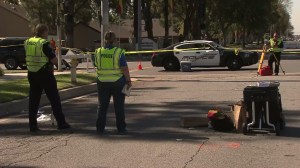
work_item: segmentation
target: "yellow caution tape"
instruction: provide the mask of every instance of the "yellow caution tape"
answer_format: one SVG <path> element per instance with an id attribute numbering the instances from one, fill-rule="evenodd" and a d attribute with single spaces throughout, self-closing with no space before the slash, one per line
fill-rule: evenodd
<path id="1" fill-rule="evenodd" d="M 170 52 L 178 52 L 183 51 L 198 50 L 203 48 L 189 48 L 187 49 L 182 49 L 168 50 L 164 49 L 156 50 L 149 50 L 133 51 L 125 51 L 125 54 L 132 54 L 153 53 Z M 294 54 L 300 54 L 300 51 L 284 51 L 281 53 Z M 17 46 L 24 46 L 24 44 L 20 44 L 18 45 L 14 45 L 0 46 L 0 48 L 14 47 Z M 234 50 L 234 51 L 237 56 L 240 51 L 239 49 L 227 48 L 225 49 L 229 49 Z M 240 50 L 242 51 L 246 51 L 253 52 L 253 51 L 257 52 L 261 52 L 264 50 Z M 82 54 L 95 54 L 95 52 L 82 52 Z M 71 48 L 65 47 L 64 48 L 69 49 L 73 49 L 75 48 Z"/>

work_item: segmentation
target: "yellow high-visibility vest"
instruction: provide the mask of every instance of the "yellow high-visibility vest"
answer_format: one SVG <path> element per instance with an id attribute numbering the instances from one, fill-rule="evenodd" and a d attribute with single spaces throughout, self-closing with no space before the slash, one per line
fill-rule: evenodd
<path id="1" fill-rule="evenodd" d="M 270 40 L 270 47 L 271 45 L 270 51 L 275 52 L 282 52 L 282 48 L 274 47 L 275 46 L 275 42 L 273 38 L 271 39 Z M 277 41 L 278 44 L 276 45 L 281 45 L 282 41 L 279 37 L 279 39 Z"/>
<path id="2" fill-rule="evenodd" d="M 123 53 L 124 55 L 124 50 L 123 50 L 120 48 L 115 47 L 110 49 L 106 49 L 102 47 L 103 48 L 100 48 L 96 49 L 95 54 L 96 54 L 95 59 L 95 64 L 97 68 L 97 72 L 98 80 L 102 82 L 114 82 L 121 78 L 123 75 L 123 74 L 120 68 L 120 59 L 122 55 Z"/>
<path id="3" fill-rule="evenodd" d="M 26 54 L 26 63 L 28 71 L 32 72 L 36 72 L 40 70 L 45 64 L 49 62 L 49 61 L 48 57 L 44 54 L 43 50 L 43 46 L 47 41 L 47 40 L 37 37 L 33 37 L 29 39 L 28 39 L 24 42 Z"/>

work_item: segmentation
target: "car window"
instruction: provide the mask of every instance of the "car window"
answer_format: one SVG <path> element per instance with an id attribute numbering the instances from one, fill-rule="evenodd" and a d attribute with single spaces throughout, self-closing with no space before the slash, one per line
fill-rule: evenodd
<path id="1" fill-rule="evenodd" d="M 0 41 L 0 45 L 3 46 L 9 45 L 7 43 L 7 40 L 4 40 L 4 39 Z"/>
<path id="2" fill-rule="evenodd" d="M 197 43 L 196 45 L 195 43 L 195 48 L 199 49 L 200 50 L 208 50 L 212 49 L 211 46 L 207 45 L 209 44 L 203 43 Z"/>
<path id="3" fill-rule="evenodd" d="M 196 48 L 195 44 L 183 44 L 176 47 L 178 49 L 191 49 Z"/>
<path id="4" fill-rule="evenodd" d="M 210 42 L 209 44 L 215 48 L 224 49 L 226 49 L 224 47 L 219 44 L 218 44 L 214 42 Z"/>

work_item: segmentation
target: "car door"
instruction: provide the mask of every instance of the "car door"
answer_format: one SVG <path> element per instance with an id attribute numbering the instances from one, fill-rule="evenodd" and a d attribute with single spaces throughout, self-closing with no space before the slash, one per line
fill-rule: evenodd
<path id="1" fill-rule="evenodd" d="M 196 66 L 196 57 L 195 53 L 197 52 L 195 45 L 195 43 L 183 43 L 185 44 L 180 44 L 174 47 L 174 53 L 175 57 L 177 57 L 179 61 L 179 62 L 184 60 L 185 61 L 189 61 L 191 62 L 191 66 Z"/>
<path id="2" fill-rule="evenodd" d="M 195 52 L 196 61 L 195 62 L 196 66 L 200 66 L 209 67 L 219 66 L 220 62 L 220 56 L 219 51 L 207 43 L 196 43 L 195 46 L 195 48 L 198 48 Z"/>
<path id="3" fill-rule="evenodd" d="M 25 56 L 26 58 L 25 54 L 24 41 L 26 40 L 22 39 L 17 39 L 15 40 L 11 40 L 10 43 L 11 47 L 9 48 L 11 49 L 10 52 L 11 52 L 10 55 L 15 58 L 16 58 L 18 62 L 25 62 Z"/>

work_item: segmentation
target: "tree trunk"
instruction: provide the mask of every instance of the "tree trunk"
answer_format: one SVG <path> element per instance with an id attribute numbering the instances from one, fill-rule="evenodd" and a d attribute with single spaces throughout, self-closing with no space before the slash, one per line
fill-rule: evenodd
<path id="1" fill-rule="evenodd" d="M 65 0 L 64 3 L 64 9 L 65 15 L 64 13 L 65 27 L 65 34 L 66 46 L 69 47 L 73 47 L 74 41 L 74 24 L 75 26 L 74 19 L 74 7 L 75 5 L 74 0 Z"/>
<path id="2" fill-rule="evenodd" d="M 227 35 L 227 30 L 224 28 L 220 31 L 222 31 L 223 37 L 223 44 L 222 44 L 225 48 L 227 44 L 226 33 Z"/>
<path id="3" fill-rule="evenodd" d="M 169 23 L 168 17 L 169 13 L 168 8 L 168 0 L 164 0 L 164 13 L 165 29 L 165 34 L 164 43 L 164 47 L 167 47 L 169 44 L 168 40 L 169 34 L 169 26 L 168 21 Z"/>
<path id="4" fill-rule="evenodd" d="M 145 31 L 147 31 L 148 38 L 153 40 L 153 27 L 152 18 L 150 6 L 151 2 L 151 0 L 146 0 L 146 3 L 145 0 L 142 0 L 142 6 L 145 23 Z"/>
<path id="5" fill-rule="evenodd" d="M 193 23 L 194 23 L 193 30 L 193 37 L 196 39 L 201 39 L 202 33 L 202 28 L 203 28 L 202 26 L 205 22 L 204 23 L 205 19 L 205 0 L 197 0 L 196 2 L 195 0 L 194 8 L 196 12 L 196 15 L 195 15 Z"/>
<path id="6" fill-rule="evenodd" d="M 134 0 L 133 8 L 134 12 L 134 32 L 135 42 L 138 42 L 138 0 Z"/>
<path id="7" fill-rule="evenodd" d="M 245 39 L 246 29 L 244 24 L 243 26 L 242 39 L 243 39 L 242 44 L 242 48 L 245 48 Z"/>
<path id="8" fill-rule="evenodd" d="M 189 37 L 191 30 L 191 26 L 192 18 L 194 14 L 195 9 L 193 3 L 195 1 L 191 0 L 187 5 L 186 10 L 186 16 L 184 20 L 184 33 L 183 31 L 184 39 L 187 40 L 191 40 L 190 35 Z"/>

